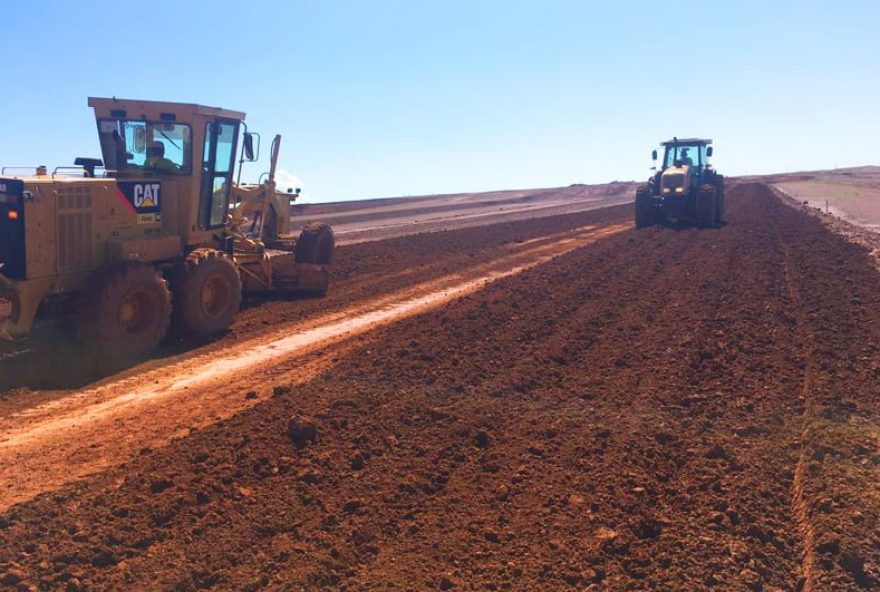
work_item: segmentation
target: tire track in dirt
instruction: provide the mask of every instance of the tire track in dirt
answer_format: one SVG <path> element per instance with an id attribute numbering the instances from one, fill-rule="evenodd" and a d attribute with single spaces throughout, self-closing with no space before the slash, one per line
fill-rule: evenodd
<path id="1" fill-rule="evenodd" d="M 797 320 L 798 334 L 804 346 L 805 367 L 800 397 L 803 402 L 801 446 L 792 484 L 792 498 L 797 525 L 803 539 L 802 579 L 800 587 L 801 592 L 814 592 L 815 586 L 816 555 L 815 529 L 811 519 L 809 506 L 806 496 L 806 477 L 808 455 L 807 444 L 811 439 L 811 419 L 816 411 L 812 393 L 813 374 L 815 370 L 815 345 L 812 334 L 806 327 L 805 319 L 801 315 Z M 788 296 L 795 310 L 800 310 L 803 304 L 798 284 L 795 279 L 795 272 L 790 249 L 776 227 L 775 237 L 783 254 L 783 262 L 782 271 Z"/>

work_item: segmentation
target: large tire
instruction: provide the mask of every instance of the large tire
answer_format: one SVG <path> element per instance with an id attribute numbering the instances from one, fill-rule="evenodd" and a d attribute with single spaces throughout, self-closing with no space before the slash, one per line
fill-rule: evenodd
<path id="1" fill-rule="evenodd" d="M 124 263 L 102 270 L 90 279 L 90 283 L 80 295 L 77 308 L 77 336 L 82 343 L 107 355 L 115 357 L 141 356 L 156 348 L 166 336 L 170 323 L 172 309 L 171 296 L 166 282 L 154 268 L 141 263 Z"/>
<path id="2" fill-rule="evenodd" d="M 717 192 L 715 186 L 706 184 L 699 188 L 696 200 L 696 217 L 698 226 L 705 228 L 714 227 L 716 224 L 717 200 Z"/>
<path id="3" fill-rule="evenodd" d="M 648 227 L 657 223 L 657 216 L 650 191 L 647 187 L 641 187 L 637 189 L 635 199 L 635 224 L 637 229 Z"/>
<path id="4" fill-rule="evenodd" d="M 327 223 L 313 222 L 304 227 L 297 241 L 295 248 L 295 262 L 300 263 L 305 263 L 323 265 L 331 265 L 335 249 L 335 239 L 331 228 Z"/>
<path id="5" fill-rule="evenodd" d="M 242 288 L 241 279 L 234 263 L 226 254 L 211 248 L 199 248 L 190 253 L 176 270 L 172 286 L 174 298 L 174 322 L 176 329 L 186 335 L 198 338 L 206 338 L 225 331 L 232 323 L 240 308 L 242 296 Z"/>
<path id="6" fill-rule="evenodd" d="M 725 195 L 724 180 L 722 176 L 717 177 L 716 213 L 716 225 L 720 227 L 724 224 L 725 206 Z"/>

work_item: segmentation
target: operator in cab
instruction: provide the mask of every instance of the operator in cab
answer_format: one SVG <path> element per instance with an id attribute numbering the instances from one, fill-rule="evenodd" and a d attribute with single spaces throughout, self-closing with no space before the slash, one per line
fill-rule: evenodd
<path id="1" fill-rule="evenodd" d="M 147 157 L 144 166 L 145 169 L 149 169 L 159 173 L 171 174 L 179 171 L 179 167 L 170 160 L 165 157 L 165 147 L 163 143 L 158 141 L 152 141 L 147 148 Z"/>
<path id="2" fill-rule="evenodd" d="M 686 166 L 693 167 L 694 164 L 688 153 L 688 148 L 682 148 L 677 162 L 678 166 Z"/>

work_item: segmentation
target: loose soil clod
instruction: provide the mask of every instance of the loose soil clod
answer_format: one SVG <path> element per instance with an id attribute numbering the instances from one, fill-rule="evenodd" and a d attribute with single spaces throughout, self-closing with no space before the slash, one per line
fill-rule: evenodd
<path id="1" fill-rule="evenodd" d="M 318 437 L 318 428 L 316 423 L 310 418 L 303 416 L 294 416 L 288 422 L 287 431 L 291 440 L 298 449 L 306 448 L 308 445 L 316 442 Z"/>

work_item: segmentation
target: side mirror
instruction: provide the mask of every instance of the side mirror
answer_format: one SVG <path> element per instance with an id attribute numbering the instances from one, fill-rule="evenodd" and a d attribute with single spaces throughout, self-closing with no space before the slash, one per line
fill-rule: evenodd
<path id="1" fill-rule="evenodd" d="M 707 149 L 707 157 L 712 157 L 713 153 L 713 147 L 711 146 L 710 145 Z"/>
<path id="2" fill-rule="evenodd" d="M 244 134 L 243 144 L 244 159 L 252 163 L 255 159 L 255 157 L 252 133 L 248 132 Z"/>
<path id="3" fill-rule="evenodd" d="M 245 132 L 244 136 L 244 140 L 242 143 L 242 150 L 244 153 L 244 159 L 249 162 L 253 162 L 259 158 L 260 158 L 260 135 L 250 132 Z M 254 148 L 254 135 L 257 139 L 257 144 L 256 151 Z"/>
<path id="4" fill-rule="evenodd" d="M 652 153 L 652 160 L 655 161 L 658 159 L 658 155 L 657 150 L 653 150 Z"/>

